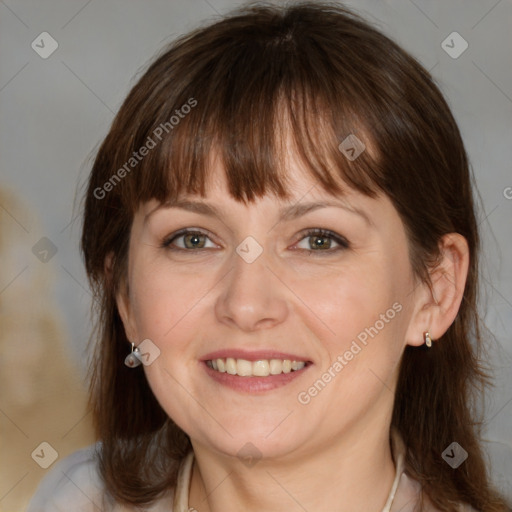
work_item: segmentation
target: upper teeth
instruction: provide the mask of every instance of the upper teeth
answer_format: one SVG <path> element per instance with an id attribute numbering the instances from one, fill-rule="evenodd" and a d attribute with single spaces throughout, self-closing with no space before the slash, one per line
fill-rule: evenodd
<path id="1" fill-rule="evenodd" d="M 224 358 L 215 359 L 207 361 L 207 365 L 211 368 L 220 372 L 225 372 L 232 375 L 245 376 L 261 376 L 276 375 L 302 369 L 307 364 L 303 361 L 298 361 L 274 359 L 267 360 L 249 361 L 244 359 Z"/>

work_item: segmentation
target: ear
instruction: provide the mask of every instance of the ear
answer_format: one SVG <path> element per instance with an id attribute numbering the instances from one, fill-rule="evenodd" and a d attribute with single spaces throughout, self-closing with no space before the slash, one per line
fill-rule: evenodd
<path id="1" fill-rule="evenodd" d="M 130 302 L 128 286 L 125 278 L 118 284 L 115 298 L 118 311 L 124 326 L 126 336 L 129 341 L 136 341 L 136 331 L 133 322 L 133 317 Z M 104 269 L 107 280 L 111 283 L 113 282 L 113 253 L 109 253 L 105 259 Z"/>
<path id="2" fill-rule="evenodd" d="M 430 283 L 422 283 L 415 292 L 415 310 L 407 331 L 406 340 L 407 344 L 420 347 L 424 342 L 424 333 L 429 332 L 433 341 L 437 340 L 445 333 L 456 318 L 463 296 L 469 265 L 469 251 L 466 239 L 458 233 L 450 233 L 443 236 L 439 243 L 440 258 L 437 264 L 429 271 Z"/>

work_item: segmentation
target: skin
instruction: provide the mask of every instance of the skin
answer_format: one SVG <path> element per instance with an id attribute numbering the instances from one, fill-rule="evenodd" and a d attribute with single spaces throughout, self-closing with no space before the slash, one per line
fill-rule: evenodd
<path id="1" fill-rule="evenodd" d="M 424 331 L 429 331 L 434 340 L 440 337 L 454 320 L 461 300 L 468 265 L 467 246 L 463 237 L 449 233 L 440 241 L 441 261 L 431 273 L 432 287 L 418 281 L 411 268 L 405 229 L 397 212 L 386 195 L 371 199 L 347 188 L 343 197 L 332 197 L 309 178 L 297 160 L 290 159 L 291 200 L 284 200 L 268 195 L 248 205 L 234 201 L 228 194 L 222 166 L 214 163 L 207 197 L 187 196 L 190 201 L 205 202 L 219 209 L 220 218 L 151 202 L 142 204 L 134 219 L 130 240 L 127 285 L 118 297 L 118 306 L 129 340 L 137 344 L 148 338 L 160 349 L 160 356 L 144 369 L 151 388 L 165 411 L 190 436 L 195 454 L 189 505 L 200 511 L 259 511 L 382 510 L 396 474 L 388 439 L 399 362 L 406 345 L 422 345 Z M 210 351 L 226 348 L 271 349 L 298 354 L 312 363 L 299 377 L 282 387 L 263 393 L 245 393 L 220 385 L 205 373 L 201 359 Z M 326 372 L 359 335 L 397 302 L 403 307 L 307 405 L 296 398 Z M 328 206 L 290 220 L 279 220 L 279 209 L 296 203 L 336 201 L 343 207 Z M 176 245 L 183 247 L 184 237 L 174 239 L 174 246 L 163 247 L 163 242 L 183 228 L 212 233 L 200 239 L 204 249 L 171 250 Z M 350 247 L 337 250 L 337 242 L 322 238 L 328 248 L 322 249 L 303 233 L 308 228 L 325 228 L 347 239 Z M 234 249 L 249 235 L 263 247 L 263 253 L 250 265 Z M 236 454 L 247 443 L 254 445 L 262 458 L 250 468 Z"/>

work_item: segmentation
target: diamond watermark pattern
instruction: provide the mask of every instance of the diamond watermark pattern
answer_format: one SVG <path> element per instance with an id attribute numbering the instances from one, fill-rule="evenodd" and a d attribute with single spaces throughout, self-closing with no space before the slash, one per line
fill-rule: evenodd
<path id="1" fill-rule="evenodd" d="M 456 442 L 452 442 L 442 453 L 442 457 L 452 468 L 456 469 L 468 458 L 468 454 L 461 445 Z"/>
<path id="2" fill-rule="evenodd" d="M 32 253 L 43 263 L 47 263 L 57 252 L 57 248 L 50 239 L 46 237 L 42 237 L 32 248 Z"/>
<path id="3" fill-rule="evenodd" d="M 441 44 L 442 49 L 453 59 L 456 59 L 465 52 L 468 47 L 468 43 L 459 33 L 454 31 L 445 38 Z"/>
<path id="4" fill-rule="evenodd" d="M 46 469 L 50 466 L 57 460 L 58 456 L 58 452 L 47 442 L 41 442 L 31 454 L 32 459 L 38 464 L 41 468 Z"/>
<path id="5" fill-rule="evenodd" d="M 55 52 L 58 47 L 58 42 L 47 32 L 43 32 L 35 38 L 31 44 L 32 49 L 43 59 L 47 59 Z"/>
<path id="6" fill-rule="evenodd" d="M 338 148 L 345 156 L 348 160 L 353 161 L 355 160 L 365 151 L 366 147 L 364 143 L 354 134 L 350 134 L 339 144 Z"/>
<path id="7" fill-rule="evenodd" d="M 236 251 L 239 256 L 247 263 L 252 263 L 263 253 L 263 248 L 252 236 L 248 236 L 237 246 Z"/>
<path id="8" fill-rule="evenodd" d="M 262 458 L 262 454 L 258 448 L 251 442 L 247 442 L 237 453 L 238 458 L 240 459 L 243 464 L 250 468 L 257 464 L 258 461 Z"/>
<path id="9" fill-rule="evenodd" d="M 144 366 L 148 366 L 152 364 L 160 355 L 160 349 L 149 339 L 145 339 L 139 344 L 138 348 L 140 353 L 139 357 L 142 362 Z"/>

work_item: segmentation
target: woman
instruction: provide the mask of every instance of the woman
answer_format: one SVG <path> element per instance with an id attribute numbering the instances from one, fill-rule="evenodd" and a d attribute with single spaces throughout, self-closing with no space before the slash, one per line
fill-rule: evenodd
<path id="1" fill-rule="evenodd" d="M 476 312 L 478 240 L 467 159 L 459 131 L 447 105 L 428 73 L 410 56 L 354 14 L 340 6 L 314 2 L 286 7 L 253 6 L 183 37 L 153 63 L 125 100 L 96 158 L 86 196 L 82 244 L 86 266 L 99 306 L 98 341 L 92 366 L 91 401 L 100 443 L 64 461 L 43 484 L 30 509 L 131 510 L 144 506 L 151 510 L 215 512 L 236 510 L 503 511 L 508 507 L 489 484 L 472 411 L 474 393 L 487 378 L 469 340 L 481 343 Z"/>

